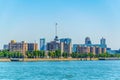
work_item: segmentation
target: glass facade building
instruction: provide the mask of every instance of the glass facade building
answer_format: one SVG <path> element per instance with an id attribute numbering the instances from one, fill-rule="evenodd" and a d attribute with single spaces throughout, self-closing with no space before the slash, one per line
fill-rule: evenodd
<path id="1" fill-rule="evenodd" d="M 46 50 L 45 42 L 45 38 L 41 38 L 40 41 L 40 50 Z"/>

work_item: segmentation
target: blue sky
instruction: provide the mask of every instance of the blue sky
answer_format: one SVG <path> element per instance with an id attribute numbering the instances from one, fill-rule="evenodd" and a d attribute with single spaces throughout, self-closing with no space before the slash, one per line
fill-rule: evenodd
<path id="1" fill-rule="evenodd" d="M 53 40 L 55 31 L 54 32 L 54 28 L 56 21 L 58 24 L 58 34 L 59 38 L 66 37 L 71 37 L 73 41 L 71 42 L 80 44 L 84 43 L 84 41 L 85 37 L 89 36 L 91 39 L 93 44 L 94 43 L 99 43 L 100 38 L 104 37 L 107 41 L 108 46 L 112 48 L 113 49 L 119 49 L 120 47 L 120 42 L 119 44 L 120 38 L 120 0 L 0 0 L 0 48 L 2 48 L 3 44 L 9 43 L 11 39 L 12 40 L 15 39 L 16 41 L 20 41 L 24 40 L 28 42 L 33 42 L 36 40 L 39 44 L 39 38 L 45 37 L 48 41 Z"/>

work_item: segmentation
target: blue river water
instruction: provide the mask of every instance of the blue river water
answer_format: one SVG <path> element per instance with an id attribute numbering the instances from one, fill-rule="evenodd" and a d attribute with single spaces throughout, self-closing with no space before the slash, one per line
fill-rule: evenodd
<path id="1" fill-rule="evenodd" d="M 54 61 L 36 62 L 0 62 L 0 80 L 120 80 L 120 61 L 116 61 L 118 60 L 114 61 Z"/>

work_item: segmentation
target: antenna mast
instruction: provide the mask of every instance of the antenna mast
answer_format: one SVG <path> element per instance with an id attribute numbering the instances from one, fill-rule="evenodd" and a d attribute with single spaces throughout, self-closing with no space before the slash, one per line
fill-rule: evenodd
<path id="1" fill-rule="evenodd" d="M 55 27 L 55 36 L 57 36 L 57 26 L 58 24 L 56 22 Z"/>
<path id="2" fill-rule="evenodd" d="M 53 40 L 58 41 L 57 30 L 57 25 L 59 24 L 55 23 L 55 39 Z"/>

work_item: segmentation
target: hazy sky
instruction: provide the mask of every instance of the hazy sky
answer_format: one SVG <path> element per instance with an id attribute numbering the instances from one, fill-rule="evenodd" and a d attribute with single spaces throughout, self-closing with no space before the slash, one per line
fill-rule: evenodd
<path id="1" fill-rule="evenodd" d="M 2 49 L 3 45 L 9 43 L 11 39 L 12 40 L 14 39 L 18 41 L 18 42 L 24 40 L 28 42 L 33 42 L 36 40 L 39 44 L 39 39 L 43 37 L 45 37 L 47 41 L 53 40 L 55 31 L 54 30 L 55 23 L 58 22 L 58 34 L 59 38 L 65 37 L 69 37 L 72 38 L 72 42 L 81 44 L 85 42 L 84 41 L 85 37 L 89 36 L 91 39 L 93 44 L 94 43 L 99 43 L 100 38 L 104 37 L 107 41 L 108 46 L 112 48 L 113 49 L 119 49 L 120 47 L 120 0 L 0 0 L 0 49 L 1 47 Z"/>

